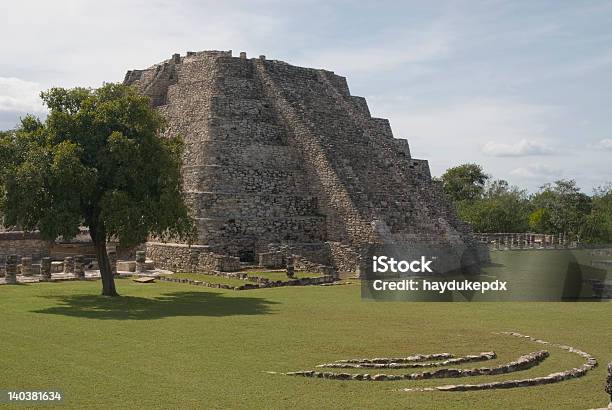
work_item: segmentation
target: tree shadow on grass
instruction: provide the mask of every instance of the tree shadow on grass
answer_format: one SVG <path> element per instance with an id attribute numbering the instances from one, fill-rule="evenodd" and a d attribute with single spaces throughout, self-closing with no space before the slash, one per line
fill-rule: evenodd
<path id="1" fill-rule="evenodd" d="M 262 298 L 244 297 L 226 297 L 223 293 L 203 292 L 173 292 L 163 294 L 157 297 L 147 298 L 128 296 L 112 298 L 96 295 L 82 294 L 62 296 L 52 296 L 46 297 L 55 301 L 60 305 L 33 311 L 35 313 L 61 315 L 93 319 L 112 320 L 147 320 L 183 316 L 224 316 L 270 314 L 270 306 L 277 303 Z"/>

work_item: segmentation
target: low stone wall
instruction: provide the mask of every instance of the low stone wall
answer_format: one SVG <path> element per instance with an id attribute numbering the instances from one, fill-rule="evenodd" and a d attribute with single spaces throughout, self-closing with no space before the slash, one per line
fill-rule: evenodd
<path id="1" fill-rule="evenodd" d="M 194 245 L 190 246 L 182 244 L 178 244 L 147 242 L 145 246 L 148 257 L 153 260 L 158 267 L 176 272 L 194 272 L 198 273 L 218 271 L 236 271 L 241 269 L 239 257 L 237 257 L 216 254 L 208 246 Z"/>
<path id="2" fill-rule="evenodd" d="M 286 266 L 286 259 L 284 253 L 280 251 L 273 252 L 266 252 L 258 254 L 258 262 L 259 266 L 266 268 L 271 268 L 273 269 L 278 268 L 282 268 Z"/>
<path id="3" fill-rule="evenodd" d="M 332 363 L 318 365 L 315 367 L 338 368 L 372 368 L 376 369 L 383 368 L 395 369 L 410 368 L 417 368 L 440 367 L 451 365 L 495 359 L 497 356 L 495 352 L 483 352 L 477 355 L 468 355 L 461 357 L 455 357 L 451 354 L 445 353 L 413 356 L 405 358 L 381 358 L 373 359 L 347 360 L 342 360 Z M 427 361 L 430 360 L 437 360 L 447 357 L 445 360 L 437 361 Z"/>
<path id="4" fill-rule="evenodd" d="M 213 288 L 227 289 L 240 291 L 241 290 L 246 290 L 266 288 L 290 286 L 300 286 L 319 285 L 333 282 L 334 278 L 330 276 L 326 276 L 314 278 L 308 278 L 296 279 L 285 281 L 265 281 L 254 283 L 245 283 L 244 285 L 236 286 L 225 284 L 214 283 L 206 282 L 204 277 L 203 280 L 198 280 L 183 278 L 177 278 L 160 276 L 158 280 L 179 283 L 185 283 L 193 285 L 203 286 Z"/>
<path id="5" fill-rule="evenodd" d="M 228 272 L 217 271 L 206 274 L 210 275 L 230 278 L 232 279 L 249 280 L 253 282 L 262 283 L 274 282 L 268 278 L 250 274 L 247 272 Z M 306 281 L 312 281 L 312 284 L 331 283 L 336 279 L 334 275 L 330 274 L 324 274 L 320 277 L 310 278 L 292 279 L 288 278 L 287 281 L 274 281 L 277 282 L 281 282 L 285 283 L 294 282 L 299 280 Z M 310 284 L 309 282 L 304 284 Z"/>
<path id="6" fill-rule="evenodd" d="M 237 271 L 241 269 L 240 261 L 238 257 L 216 254 L 208 252 L 203 252 L 198 255 L 198 272 L 215 271 L 228 272 Z"/>
<path id="7" fill-rule="evenodd" d="M 148 242 L 146 245 L 146 252 L 149 257 L 155 261 L 156 266 L 168 270 L 179 272 L 183 271 L 184 272 L 190 271 L 197 266 L 197 253 L 193 253 L 192 250 L 199 247 L 197 246 L 190 247 L 172 244 L 166 244 L 152 243 Z M 206 248 L 201 246 L 198 248 Z"/>
<path id="8" fill-rule="evenodd" d="M 330 250 L 327 243 L 295 243 L 291 244 L 269 244 L 263 248 L 256 249 L 257 259 L 259 266 L 271 269 L 285 268 L 288 262 L 292 262 L 296 269 L 301 270 L 321 273 L 325 275 L 330 274 L 335 274 L 336 271 L 330 262 Z"/>
<path id="9" fill-rule="evenodd" d="M 597 360 L 590 354 L 570 346 L 553 343 L 515 332 L 501 332 L 501 334 L 522 338 L 539 344 L 548 345 L 576 354 L 585 359 L 585 363 L 579 367 L 575 367 L 571 369 L 553 373 L 546 376 L 513 380 L 509 380 L 496 382 L 475 384 L 468 384 L 450 385 L 422 388 L 407 388 L 402 391 L 465 391 L 507 388 L 525 387 L 542 385 L 555 383 L 584 376 L 589 371 L 597 366 Z"/>
<path id="10" fill-rule="evenodd" d="M 474 233 L 475 239 L 481 243 L 485 244 L 492 250 L 523 249 L 538 249 L 575 248 L 577 244 L 571 241 L 564 235 L 526 233 Z"/>
<path id="11" fill-rule="evenodd" d="M 525 370 L 536 366 L 549 356 L 549 352 L 544 349 L 521 356 L 517 360 L 498 366 L 466 369 L 448 368 L 416 373 L 402 374 L 361 374 L 339 373 L 326 371 L 306 370 L 294 372 L 280 373 L 285 375 L 318 378 L 334 380 L 373 381 L 420 380 L 435 378 L 452 378 L 474 376 L 503 374 Z M 463 391 L 534 386 L 555 383 L 583 376 L 589 371 L 597 366 L 597 360 L 588 353 L 570 346 L 553 343 L 515 332 L 501 332 L 500 334 L 520 338 L 524 340 L 547 346 L 564 350 L 582 357 L 586 361 L 581 366 L 539 377 L 499 381 L 489 383 L 448 385 L 431 387 L 424 387 L 404 388 L 399 390 L 409 392 L 438 391 Z M 417 355 L 404 358 L 387 358 L 339 360 L 331 364 L 324 364 L 316 367 L 342 367 L 347 364 L 357 364 L 361 367 L 368 367 L 385 366 L 389 368 L 396 366 L 411 364 L 418 366 L 418 362 L 425 360 L 432 360 L 447 359 L 428 366 L 446 365 L 452 356 L 449 352 L 430 355 Z M 469 361 L 488 360 L 494 357 L 494 352 L 484 352 L 479 355 L 465 356 L 464 360 Z M 610 374 L 605 388 L 612 396 L 612 363 L 609 368 Z M 269 370 L 268 374 L 280 374 Z M 456 357 L 457 362 L 461 359 Z"/>
<path id="12" fill-rule="evenodd" d="M 44 257 L 51 257 L 55 260 L 62 260 L 66 257 L 82 255 L 89 259 L 95 259 L 95 250 L 89 238 L 89 230 L 82 228 L 76 238 L 70 241 L 64 241 L 60 238 L 56 241 L 47 241 L 42 239 L 40 232 L 36 231 L 32 232 L 16 231 L 0 231 L 0 265 L 2 265 L 7 256 L 13 254 L 25 257 L 31 257 L 34 262 L 38 262 Z"/>
<path id="13" fill-rule="evenodd" d="M 49 256 L 51 243 L 43 240 L 38 232 L 32 232 L 32 233 L 17 231 L 10 231 L 6 232 L 0 232 L 0 260 L 4 261 L 6 256 L 14 254 L 19 255 L 27 255 L 35 260 L 40 260 L 42 257 Z"/>
<path id="14" fill-rule="evenodd" d="M 57 260 L 63 259 L 66 257 L 81 255 L 85 256 L 88 259 L 95 259 L 96 257 L 95 249 L 92 242 L 76 242 L 72 243 L 68 242 L 63 243 L 51 243 L 49 249 L 49 256 L 51 256 Z"/>
<path id="15" fill-rule="evenodd" d="M 290 372 L 286 375 L 295 376 L 312 377 L 329 379 L 346 380 L 372 381 L 420 380 L 433 378 L 468 377 L 487 375 L 496 375 L 519 371 L 528 369 L 537 365 L 550 355 L 547 350 L 542 350 L 538 351 L 523 355 L 516 360 L 505 364 L 494 367 L 484 367 L 465 369 L 452 368 L 405 374 L 355 374 L 328 372 L 306 371 Z"/>

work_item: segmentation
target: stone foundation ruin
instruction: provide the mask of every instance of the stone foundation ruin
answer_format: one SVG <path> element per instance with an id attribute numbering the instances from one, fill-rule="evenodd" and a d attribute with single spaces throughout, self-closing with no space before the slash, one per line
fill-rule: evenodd
<path id="1" fill-rule="evenodd" d="M 539 350 L 521 356 L 514 361 L 494 366 L 483 366 L 471 368 L 441 368 L 433 370 L 410 373 L 379 373 L 380 369 L 392 369 L 441 367 L 456 364 L 493 360 L 498 356 L 493 352 L 484 352 L 479 354 L 455 357 L 450 353 L 422 354 L 399 358 L 347 359 L 316 366 L 318 368 L 355 368 L 376 371 L 376 373 L 344 373 L 320 370 L 304 370 L 284 373 L 280 373 L 271 371 L 266 373 L 332 380 L 346 380 L 368 382 L 399 381 L 418 381 L 430 379 L 463 378 L 479 376 L 507 374 L 524 371 L 537 366 L 550 356 L 549 350 Z M 598 365 L 597 361 L 591 354 L 570 346 L 553 343 L 515 332 L 501 332 L 500 335 L 517 337 L 527 341 L 575 354 L 584 359 L 584 363 L 578 367 L 551 373 L 547 375 L 529 378 L 519 378 L 487 383 L 467 384 L 451 384 L 432 387 L 407 387 L 399 390 L 407 392 L 440 391 L 444 392 L 515 388 L 526 387 L 557 383 L 583 376 Z"/>
<path id="2" fill-rule="evenodd" d="M 473 269 L 479 265 L 478 246 L 468 225 L 458 220 L 455 211 L 438 184 L 432 181 L 427 160 L 412 158 L 406 139 L 394 139 L 388 120 L 371 116 L 365 98 L 351 95 L 345 78 L 325 70 L 299 67 L 261 56 L 257 58 L 233 57 L 231 51 L 203 51 L 178 54 L 147 69 L 128 71 L 123 81 L 151 98 L 151 102 L 168 121 L 166 135 L 182 135 L 186 143 L 182 171 L 186 199 L 197 222 L 198 236 L 195 246 L 151 241 L 146 246 L 148 255 L 161 267 L 176 271 L 235 270 L 239 262 L 260 263 L 267 267 L 281 267 L 290 258 L 296 269 L 331 270 L 337 274 L 355 273 L 372 247 L 394 245 L 399 251 L 425 245 L 450 249 L 454 254 L 454 264 L 463 269 Z"/>

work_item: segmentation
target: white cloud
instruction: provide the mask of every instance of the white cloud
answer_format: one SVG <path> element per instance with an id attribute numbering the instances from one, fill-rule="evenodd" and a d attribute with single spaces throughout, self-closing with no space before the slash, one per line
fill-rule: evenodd
<path id="1" fill-rule="evenodd" d="M 483 153 L 490 156 L 501 157 L 515 157 L 541 155 L 549 155 L 556 152 L 554 148 L 542 142 L 533 140 L 522 139 L 513 144 L 501 143 L 493 141 L 489 141 L 482 146 Z"/>
<path id="2" fill-rule="evenodd" d="M 0 111 L 9 112 L 31 112 L 40 113 L 46 111 L 39 96 L 41 89 L 39 83 L 27 81 L 12 77 L 0 77 Z"/>
<path id="3" fill-rule="evenodd" d="M 397 101 L 391 97 L 387 100 L 380 98 L 373 99 L 368 97 L 373 115 L 389 118 L 397 137 L 401 136 L 431 144 L 448 147 L 453 152 L 455 143 L 459 145 L 469 144 L 473 147 L 481 146 L 489 141 L 493 135 L 500 140 L 509 141 L 532 140 L 531 136 L 545 134 L 550 124 L 557 120 L 561 110 L 556 106 L 531 104 L 522 102 L 497 99 L 475 99 L 463 100 L 450 104 L 421 104 L 418 99 L 413 100 Z"/>
<path id="4" fill-rule="evenodd" d="M 510 171 L 510 174 L 514 176 L 528 178 L 536 178 L 556 176 L 560 177 L 562 175 L 562 171 L 559 169 L 545 165 L 535 163 L 537 164 L 530 164 L 523 167 L 516 168 Z"/>
<path id="5" fill-rule="evenodd" d="M 556 169 L 549 169 L 543 166 L 527 168 L 534 157 L 523 157 L 511 156 L 501 157 L 486 155 L 482 147 L 495 136 L 495 140 L 511 146 L 511 141 L 533 140 L 533 135 L 543 136 L 541 141 L 544 146 L 548 140 L 545 136 L 551 133 L 549 126 L 558 122 L 563 113 L 563 108 L 555 105 L 533 104 L 527 102 L 509 99 L 474 98 L 463 100 L 457 99 L 451 103 L 425 102 L 418 98 L 399 101 L 391 96 L 372 99 L 368 96 L 370 108 L 374 116 L 389 118 L 396 138 L 404 137 L 408 139 L 413 157 L 429 159 L 432 175 L 440 175 L 449 167 L 468 162 L 476 162 L 496 178 L 502 178 L 530 189 L 535 189 L 551 176 L 542 174 L 539 178 L 533 176 L 537 173 L 554 173 Z M 550 167 L 560 167 L 561 157 L 551 155 L 545 157 Z M 517 170 L 511 176 L 508 171 L 520 168 L 525 168 Z M 555 144 L 564 144 L 559 137 Z M 536 150 L 530 146 L 531 152 Z"/>
<path id="6" fill-rule="evenodd" d="M 585 75 L 585 73 L 589 73 L 596 70 L 609 69 L 612 67 L 612 51 L 607 50 L 598 55 L 584 59 L 575 59 L 567 64 L 555 69 L 554 71 L 548 74 L 557 77 L 568 77 Z"/>
<path id="7" fill-rule="evenodd" d="M 377 73 L 394 69 L 411 64 L 410 74 L 415 75 L 428 70 L 424 67 L 416 65 L 447 56 L 451 50 L 452 35 L 447 28 L 434 23 L 431 27 L 421 27 L 417 30 L 387 30 L 377 35 L 383 40 L 372 46 L 358 46 L 350 45 L 343 47 L 325 48 L 303 54 L 295 63 L 313 67 L 323 67 L 344 75 L 367 72 Z"/>
<path id="8" fill-rule="evenodd" d="M 3 61 L 13 76 L 26 78 L 20 74 L 26 69 L 45 89 L 53 86 L 73 87 L 78 86 L 98 87 L 105 81 L 121 81 L 127 70 L 144 68 L 168 58 L 174 53 L 215 49 L 220 50 L 249 51 L 250 55 L 267 54 L 263 43 L 269 44 L 271 38 L 277 38 L 284 22 L 282 16 L 268 14 L 255 5 L 218 2 L 195 2 L 183 0 L 133 1 L 108 0 L 103 2 L 74 0 L 51 2 L 25 0 L 17 2 L 0 2 L 0 15 L 16 17 L 5 19 L 0 27 L 0 36 L 14 41 L 3 41 L 0 46 L 3 55 L 11 55 L 10 61 Z M 30 29 L 24 30 L 24 23 Z"/>
<path id="9" fill-rule="evenodd" d="M 600 150 L 602 149 L 610 151 L 612 151 L 612 138 L 607 138 L 599 141 L 598 143 L 594 144 L 589 144 L 588 147 L 592 149 Z"/>

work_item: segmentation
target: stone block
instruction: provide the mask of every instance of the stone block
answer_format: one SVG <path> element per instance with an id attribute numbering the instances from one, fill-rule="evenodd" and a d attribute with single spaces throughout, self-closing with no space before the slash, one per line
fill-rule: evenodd
<path id="1" fill-rule="evenodd" d="M 83 278 L 85 277 L 84 264 L 84 256 L 82 255 L 76 255 L 74 258 L 74 274 L 76 278 Z"/>
<path id="2" fill-rule="evenodd" d="M 74 258 L 69 256 L 64 258 L 63 269 L 63 273 L 66 274 L 73 274 L 74 272 Z"/>
<path id="3" fill-rule="evenodd" d="M 34 273 L 32 263 L 32 258 L 28 256 L 22 256 L 21 261 L 20 270 L 21 268 L 21 275 L 26 276 L 32 276 Z"/>
<path id="4" fill-rule="evenodd" d="M 285 258 L 283 252 L 264 252 L 258 254 L 258 264 L 263 267 L 271 269 L 276 269 L 285 267 Z"/>
<path id="5" fill-rule="evenodd" d="M 41 260 L 41 267 L 40 271 L 41 279 L 50 279 L 51 277 L 51 265 L 52 261 L 50 257 L 43 257 Z"/>

